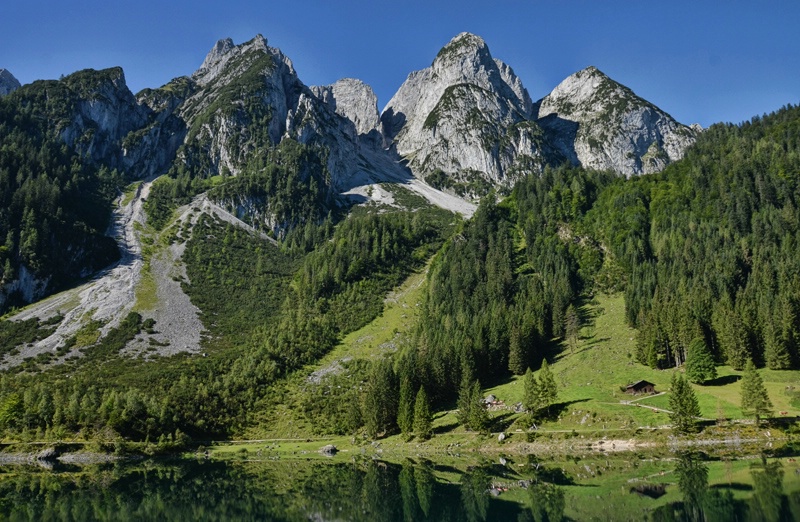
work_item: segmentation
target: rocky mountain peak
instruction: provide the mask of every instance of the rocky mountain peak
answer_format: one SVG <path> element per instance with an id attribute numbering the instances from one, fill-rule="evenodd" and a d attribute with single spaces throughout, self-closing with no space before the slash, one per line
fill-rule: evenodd
<path id="1" fill-rule="evenodd" d="M 631 90 L 614 81 L 594 66 L 590 66 L 571 75 L 565 79 L 547 96 L 541 101 L 538 110 L 538 116 L 543 117 L 553 113 L 565 112 L 574 115 L 582 114 L 603 109 L 608 103 L 612 99 L 633 103 L 641 102 L 646 103 L 635 95 Z"/>
<path id="2" fill-rule="evenodd" d="M 0 97 L 5 96 L 17 89 L 22 85 L 20 83 L 8 70 L 0 68 Z"/>
<path id="3" fill-rule="evenodd" d="M 466 32 L 462 32 L 449 41 L 438 53 L 432 65 L 435 67 L 465 61 L 476 63 L 485 62 L 492 59 L 486 42 L 479 36 Z"/>
<path id="4" fill-rule="evenodd" d="M 529 121 L 533 105 L 526 90 L 510 66 L 493 58 L 484 39 L 469 33 L 460 33 L 441 49 L 429 68 L 411 73 L 387 106 L 381 117 L 384 135 L 391 140 L 397 152 L 409 160 L 412 170 L 424 176 L 444 174 L 449 177 L 442 186 L 453 183 L 474 186 L 478 184 L 511 184 L 515 177 L 512 173 L 523 159 L 529 165 L 541 166 L 543 160 L 541 132 L 536 123 Z M 469 189 L 474 196 L 481 192 Z"/>
<path id="5" fill-rule="evenodd" d="M 207 55 L 200 69 L 208 69 L 218 62 L 230 51 L 236 46 L 231 38 L 227 38 L 218 40 Z"/>
<path id="6" fill-rule="evenodd" d="M 216 42 L 204 60 L 201 66 L 191 77 L 201 85 L 208 84 L 218 77 L 224 70 L 235 58 L 255 52 L 266 53 L 270 51 L 267 40 L 260 33 L 256 37 L 245 43 L 236 46 L 231 38 L 222 39 Z"/>
<path id="7" fill-rule="evenodd" d="M 685 150 L 696 140 L 697 130 L 678 123 L 671 116 L 635 94 L 631 89 L 614 81 L 594 66 L 590 66 L 567 77 L 548 95 L 538 102 L 535 111 L 538 123 L 554 137 L 553 141 L 572 162 L 588 168 L 613 170 L 629 176 L 660 171 L 668 164 L 681 158 Z"/>

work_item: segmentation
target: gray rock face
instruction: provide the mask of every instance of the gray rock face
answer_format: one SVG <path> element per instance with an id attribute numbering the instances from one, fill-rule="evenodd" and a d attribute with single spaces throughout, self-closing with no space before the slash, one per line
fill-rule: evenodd
<path id="1" fill-rule="evenodd" d="M 19 82 L 8 70 L 0 68 L 0 97 L 6 96 L 17 89 L 21 86 Z"/>
<path id="2" fill-rule="evenodd" d="M 311 87 L 312 92 L 332 110 L 341 116 L 353 122 L 359 134 L 368 134 L 374 130 L 380 130 L 380 118 L 377 106 L 377 97 L 371 87 L 360 80 L 347 78 L 338 81 L 329 86 L 319 86 Z"/>
<path id="3" fill-rule="evenodd" d="M 441 171 L 458 182 L 470 183 L 479 178 L 492 184 L 511 185 L 516 177 L 515 172 L 524 166 L 539 171 L 552 153 L 537 124 L 529 119 L 532 107 L 529 95 L 510 67 L 498 60 L 493 59 L 486 44 L 480 37 L 463 32 L 449 42 L 438 54 L 431 67 L 412 73 L 387 105 L 381 117 L 385 135 L 392 140 L 398 154 L 410 160 L 410 166 L 415 173 L 426 175 Z"/>
<path id="4" fill-rule="evenodd" d="M 545 130 L 562 153 L 574 163 L 589 168 L 614 170 L 629 176 L 660 171 L 668 164 L 681 158 L 688 147 L 695 142 L 698 131 L 677 122 L 667 114 L 634 94 L 631 90 L 615 82 L 593 66 L 572 75 L 559 84 L 551 93 L 537 103 L 536 111 L 537 121 Z"/>
<path id="5" fill-rule="evenodd" d="M 121 68 L 117 67 L 99 71 L 89 70 L 80 71 L 61 80 L 61 84 L 68 89 L 71 103 L 71 113 L 66 120 L 67 124 L 53 129 L 64 142 L 72 146 L 82 155 L 89 158 L 92 162 L 114 168 L 124 170 L 121 143 L 126 136 L 146 126 L 148 122 L 148 110 L 138 104 L 135 98 L 126 85 L 124 74 Z"/>

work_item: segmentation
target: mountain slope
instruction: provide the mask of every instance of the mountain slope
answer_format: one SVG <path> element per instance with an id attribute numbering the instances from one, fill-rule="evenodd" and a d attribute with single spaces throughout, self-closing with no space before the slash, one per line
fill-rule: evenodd
<path id="1" fill-rule="evenodd" d="M 17 89 L 21 86 L 18 80 L 8 70 L 0 68 L 0 97 L 5 96 Z"/>
<path id="2" fill-rule="evenodd" d="M 680 124 L 667 114 L 608 77 L 594 67 L 589 67 L 572 75 L 559 84 L 551 93 L 537 103 L 535 110 L 538 123 L 545 129 L 559 149 L 572 163 L 595 169 L 616 171 L 627 176 L 659 172 L 668 164 L 681 158 L 696 139 L 698 130 Z"/>
<path id="3" fill-rule="evenodd" d="M 381 116 L 384 132 L 398 154 L 410 160 L 409 165 L 414 172 L 426 177 L 440 170 L 457 182 L 463 183 L 479 177 L 491 184 L 509 186 L 515 178 L 514 170 L 529 169 L 538 172 L 556 152 L 549 148 L 537 124 L 529 120 L 531 107 L 530 97 L 510 67 L 492 57 L 486 44 L 480 37 L 463 32 L 449 42 L 439 53 L 429 68 L 412 73 L 387 105 Z"/>

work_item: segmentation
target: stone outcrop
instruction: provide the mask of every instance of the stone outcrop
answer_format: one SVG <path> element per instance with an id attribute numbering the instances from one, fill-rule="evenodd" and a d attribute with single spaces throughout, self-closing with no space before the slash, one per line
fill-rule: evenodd
<path id="1" fill-rule="evenodd" d="M 681 124 L 655 106 L 637 96 L 628 88 L 612 80 L 593 66 L 572 75 L 563 81 L 548 95 L 537 103 L 536 110 L 537 122 L 544 128 L 563 155 L 574 163 L 589 168 L 612 170 L 629 176 L 660 171 L 668 164 L 681 158 L 688 147 L 694 143 L 699 130 Z"/>
<path id="2" fill-rule="evenodd" d="M 355 126 L 358 134 L 367 134 L 380 129 L 380 118 L 377 106 L 378 99 L 371 87 L 360 80 L 347 78 L 338 81 L 331 85 L 311 87 L 312 92 L 332 110 L 341 116 L 351 121 Z"/>
<path id="3" fill-rule="evenodd" d="M 0 68 L 0 98 L 7 95 L 21 87 L 20 83 L 8 70 Z"/>

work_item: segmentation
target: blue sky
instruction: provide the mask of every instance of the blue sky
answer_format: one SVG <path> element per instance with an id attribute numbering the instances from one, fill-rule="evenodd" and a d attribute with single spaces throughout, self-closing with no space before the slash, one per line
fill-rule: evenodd
<path id="1" fill-rule="evenodd" d="M 462 30 L 478 34 L 486 40 L 493 55 L 515 68 L 534 100 L 542 97 L 567 76 L 591 64 L 685 123 L 738 122 L 800 100 L 800 1 L 685 1 L 540 0 L 428 1 L 411 0 L 359 2 L 348 0 L 187 2 L 73 1 L 9 0 L 0 11 L 0 68 L 7 68 L 23 83 L 60 76 L 84 68 L 123 67 L 131 90 L 160 86 L 172 78 L 194 72 L 216 40 L 230 36 L 238 44 L 260 33 L 292 59 L 301 79 L 308 85 L 331 83 L 342 77 L 358 77 L 374 87 L 381 109 L 411 71 L 428 66 L 440 48 Z"/>

